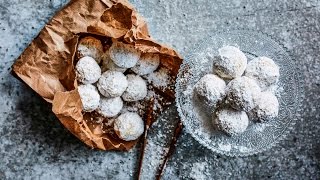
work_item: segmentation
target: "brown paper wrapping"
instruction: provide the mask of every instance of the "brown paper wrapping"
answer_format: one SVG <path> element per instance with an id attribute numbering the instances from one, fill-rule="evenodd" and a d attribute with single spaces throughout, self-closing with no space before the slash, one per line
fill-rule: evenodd
<path id="1" fill-rule="evenodd" d="M 73 0 L 57 13 L 19 57 L 13 66 L 13 73 L 22 80 L 47 101 L 52 104 L 52 110 L 64 126 L 72 133 L 90 147 L 105 150 L 128 150 L 134 146 L 137 141 L 126 142 L 121 140 L 112 134 L 103 133 L 101 126 L 96 126 L 90 122 L 91 115 L 81 113 L 82 105 L 77 89 L 77 82 L 75 78 L 74 63 L 75 54 L 79 38 L 81 34 L 87 34 L 113 38 L 126 43 L 134 45 L 137 49 L 143 52 L 156 53 L 160 54 L 161 64 L 171 70 L 171 75 L 176 76 L 182 60 L 178 54 L 172 49 L 166 46 L 160 44 L 151 39 L 148 30 L 146 23 L 143 19 L 134 9 L 131 4 L 124 0 Z"/>

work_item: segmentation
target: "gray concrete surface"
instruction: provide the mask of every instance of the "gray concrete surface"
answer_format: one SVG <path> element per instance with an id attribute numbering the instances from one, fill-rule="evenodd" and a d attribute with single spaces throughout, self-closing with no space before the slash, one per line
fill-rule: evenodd
<path id="1" fill-rule="evenodd" d="M 233 158 L 225 157 L 212 153 L 192 139 L 187 133 L 183 132 L 176 152 L 168 164 L 165 174 L 164 179 L 320 179 L 320 74 L 320 55 L 319 50 L 320 42 L 320 1 L 292 0 L 283 1 L 271 0 L 233 0 L 229 1 L 219 0 L 174 0 L 170 1 L 162 0 L 131 0 L 138 10 L 148 21 L 151 34 L 155 39 L 173 46 L 184 56 L 188 54 L 188 49 L 192 47 L 194 43 L 203 38 L 205 34 L 222 28 L 248 28 L 260 30 L 271 35 L 285 45 L 294 59 L 298 64 L 305 80 L 305 91 L 303 105 L 299 121 L 291 134 L 276 147 L 267 152 L 258 155 L 242 158 Z M 65 4 L 68 0 L 0 0 L 0 138 L 0 179 L 134 179 L 137 154 L 137 148 L 129 152 L 105 152 L 88 149 L 78 140 L 65 130 L 51 111 L 50 105 L 40 98 L 29 88 L 14 78 L 9 74 L 11 65 L 23 50 L 32 40 L 55 12 Z M 146 171 L 143 179 L 153 179 L 152 171 Z M 170 112 L 169 116 L 175 116 L 175 112 Z"/>

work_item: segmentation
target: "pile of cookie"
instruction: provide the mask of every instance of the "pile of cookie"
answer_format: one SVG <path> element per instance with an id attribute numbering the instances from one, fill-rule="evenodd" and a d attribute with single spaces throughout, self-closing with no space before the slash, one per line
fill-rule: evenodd
<path id="1" fill-rule="evenodd" d="M 213 60 L 213 70 L 201 78 L 194 86 L 194 93 L 196 98 L 203 102 L 208 109 L 213 112 L 212 115 L 212 120 L 215 128 L 229 135 L 238 135 L 244 132 L 247 128 L 249 124 L 249 120 L 260 123 L 267 121 L 278 116 L 279 106 L 278 100 L 273 91 L 270 91 L 271 87 L 276 85 L 280 76 L 279 68 L 273 60 L 267 57 L 257 57 L 248 62 L 247 57 L 239 48 L 232 46 L 224 46 L 218 50 L 217 56 L 210 56 L 211 52 L 210 51 L 208 56 Z"/>
<path id="2" fill-rule="evenodd" d="M 144 100 L 148 94 L 147 82 L 146 78 L 142 78 L 142 76 L 146 77 L 158 69 L 160 62 L 159 55 L 148 53 L 142 53 L 135 49 L 134 46 L 120 42 L 114 40 L 111 46 L 104 47 L 99 39 L 89 36 L 80 39 L 77 49 L 77 54 L 78 60 L 75 66 L 76 76 L 79 83 L 78 90 L 81 100 L 84 112 L 95 112 L 105 118 L 113 120 L 113 128 L 120 139 L 127 141 L 135 140 L 141 136 L 144 131 L 144 122 L 141 117 L 137 112 L 125 110 L 124 104 Z"/>

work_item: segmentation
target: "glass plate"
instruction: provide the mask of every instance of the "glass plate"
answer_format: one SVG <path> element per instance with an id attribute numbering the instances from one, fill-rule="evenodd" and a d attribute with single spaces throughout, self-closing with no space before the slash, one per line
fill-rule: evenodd
<path id="1" fill-rule="evenodd" d="M 284 47 L 269 36 L 262 33 L 249 30 L 235 30 L 233 31 L 218 32 L 209 36 L 203 41 L 197 44 L 190 54 L 184 61 L 180 68 L 176 85 L 176 102 L 179 114 L 185 126 L 185 129 L 199 142 L 206 147 L 217 153 L 230 156 L 243 156 L 252 155 L 266 150 L 272 147 L 292 129 L 296 121 L 302 98 L 302 85 L 301 78 L 296 66 Z M 265 123 L 256 123 L 250 122 L 249 126 L 245 132 L 238 136 L 230 137 L 220 132 L 214 131 L 211 120 L 210 113 L 202 109 L 200 103 L 193 100 L 193 87 L 198 80 L 206 74 L 212 72 L 212 61 L 205 57 L 209 53 L 216 55 L 219 48 L 226 45 L 231 45 L 239 47 L 246 55 L 249 61 L 258 56 L 266 56 L 273 59 L 280 68 L 280 78 L 276 90 L 276 95 L 279 101 L 280 107 L 278 117 Z"/>

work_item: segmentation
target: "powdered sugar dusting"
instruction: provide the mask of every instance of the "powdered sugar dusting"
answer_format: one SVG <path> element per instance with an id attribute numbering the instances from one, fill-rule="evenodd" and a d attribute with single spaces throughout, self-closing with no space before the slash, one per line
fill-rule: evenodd
<path id="1" fill-rule="evenodd" d="M 144 160 L 142 168 L 142 174 L 141 179 L 153 179 L 153 177 L 150 177 L 150 174 L 154 174 L 154 176 L 157 172 L 157 168 L 163 162 L 164 156 L 168 151 L 170 149 L 168 149 L 175 127 L 175 126 L 178 121 L 178 119 L 175 108 L 174 106 L 171 106 L 162 113 L 158 120 L 154 123 L 153 124 L 148 134 L 148 142 L 146 147 Z M 165 170 L 167 175 L 168 168 L 167 170 L 167 168 Z"/>
<path id="2" fill-rule="evenodd" d="M 156 111 L 162 112 L 163 110 L 162 103 L 163 105 L 162 100 L 163 102 L 164 98 L 155 93 L 153 90 L 149 90 L 147 96 L 148 99 L 153 98 L 154 98 L 154 105 L 153 110 Z"/>
<path id="3" fill-rule="evenodd" d="M 209 165 L 208 162 L 195 162 L 197 163 L 193 163 L 192 166 L 191 170 L 189 176 L 190 174 L 190 178 L 197 180 L 207 180 L 209 174 L 207 170 Z"/>
<path id="4" fill-rule="evenodd" d="M 219 144 L 219 148 L 222 150 L 227 152 L 231 150 L 232 146 L 229 144 Z"/>
<path id="5" fill-rule="evenodd" d="M 168 86 L 169 82 L 170 82 L 170 78 L 168 69 L 162 68 L 160 70 L 152 73 L 147 76 L 147 78 L 148 82 L 153 84 L 156 87 L 164 87 Z"/>

